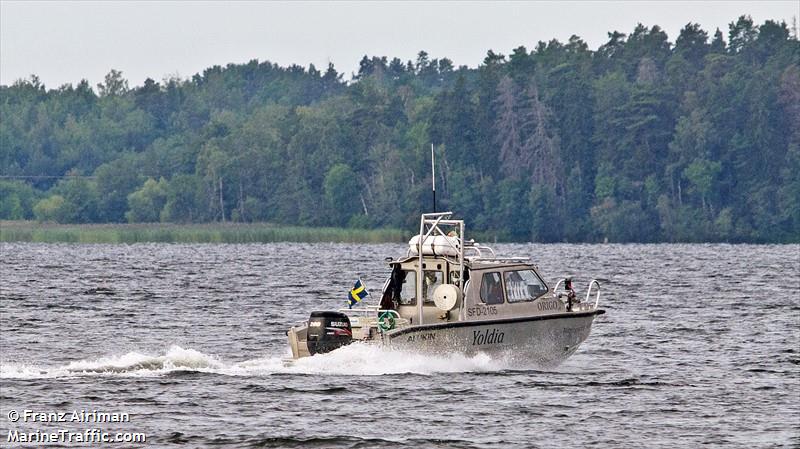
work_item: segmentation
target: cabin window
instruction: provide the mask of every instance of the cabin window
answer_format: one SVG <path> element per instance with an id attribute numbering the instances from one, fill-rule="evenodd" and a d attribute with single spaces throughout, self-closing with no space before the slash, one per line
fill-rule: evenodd
<path id="1" fill-rule="evenodd" d="M 531 301 L 539 297 L 548 291 L 544 284 L 534 271 L 530 270 L 519 270 L 515 271 L 504 272 L 504 277 L 506 290 L 506 294 L 508 302 L 514 302 Z"/>
<path id="2" fill-rule="evenodd" d="M 437 287 L 443 284 L 444 272 L 431 270 L 425 270 L 423 279 L 422 292 L 425 299 L 424 305 L 434 304 L 433 295 Z M 400 294 L 400 305 L 416 305 L 416 272 L 412 270 L 405 270 L 404 273 L 405 276 L 402 284 L 402 288 Z"/>
<path id="3" fill-rule="evenodd" d="M 403 270 L 403 280 L 400 292 L 400 299 L 399 303 L 402 305 L 412 305 L 416 304 L 416 272 L 409 270 Z"/>
<path id="4" fill-rule="evenodd" d="M 432 271 L 426 270 L 424 273 L 423 296 L 425 299 L 424 304 L 433 304 L 434 302 L 433 296 L 435 291 L 437 287 L 443 284 L 444 273 L 440 271 Z"/>
<path id="5" fill-rule="evenodd" d="M 483 302 L 487 304 L 499 304 L 503 303 L 503 293 L 500 272 L 489 272 L 483 274 L 481 284 L 480 297 Z"/>

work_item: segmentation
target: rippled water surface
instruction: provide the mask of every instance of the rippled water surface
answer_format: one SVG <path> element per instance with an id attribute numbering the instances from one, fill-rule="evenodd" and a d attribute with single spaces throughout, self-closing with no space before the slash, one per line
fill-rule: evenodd
<path id="1" fill-rule="evenodd" d="M 375 297 L 387 274 L 383 258 L 404 253 L 402 245 L 290 244 L 240 245 L 74 245 L 0 244 L 0 446 L 7 447 L 8 431 L 32 432 L 93 427 L 112 432 L 132 431 L 147 434 L 147 447 L 453 447 L 476 448 L 539 447 L 696 447 L 702 444 L 733 447 L 799 447 L 800 438 L 800 246 L 689 245 L 497 245 L 500 253 L 533 256 L 551 282 L 570 273 L 582 289 L 591 277 L 602 280 L 601 306 L 608 312 L 596 320 L 590 337 L 573 357 L 556 369 L 513 365 L 483 356 L 438 358 L 355 345 L 285 367 L 281 359 L 287 355 L 285 329 L 312 310 L 339 308 L 353 280 L 360 275 Z M 48 412 L 96 411 L 130 413 L 130 422 L 108 424 L 10 422 L 10 410 Z"/>

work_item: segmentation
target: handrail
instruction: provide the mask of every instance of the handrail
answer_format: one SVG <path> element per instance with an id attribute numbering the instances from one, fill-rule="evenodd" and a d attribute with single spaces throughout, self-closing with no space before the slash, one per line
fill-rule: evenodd
<path id="1" fill-rule="evenodd" d="M 354 315 L 353 318 L 359 319 L 361 327 L 373 327 L 378 326 L 380 317 L 385 313 L 388 313 L 392 318 L 396 325 L 403 326 L 407 325 L 410 321 L 400 316 L 396 310 L 388 309 L 381 309 L 376 306 L 369 306 L 365 308 L 355 309 L 339 309 L 339 311 L 348 315 Z M 374 316 L 368 312 L 376 312 Z"/>
<path id="2" fill-rule="evenodd" d="M 558 298 L 559 297 L 558 290 L 559 286 L 564 282 L 565 282 L 566 278 L 563 278 L 558 281 L 553 289 L 553 296 L 554 298 Z"/>
<path id="3" fill-rule="evenodd" d="M 502 257 L 498 257 L 482 258 L 478 259 L 479 261 L 484 262 L 526 262 L 531 260 L 531 258 L 527 256 L 506 256 Z"/>
<path id="4" fill-rule="evenodd" d="M 597 308 L 599 304 L 600 294 L 600 284 L 596 279 L 592 279 L 589 284 L 589 286 L 587 290 L 586 297 L 585 301 L 588 302 L 589 300 L 593 285 L 597 285 L 597 289 L 595 303 L 594 308 L 596 309 Z"/>
<path id="5" fill-rule="evenodd" d="M 588 303 L 592 292 L 592 288 L 596 285 L 597 287 L 594 307 L 595 309 L 599 306 L 600 292 L 600 283 L 596 279 L 592 279 L 589 284 L 585 298 L 584 303 Z M 553 298 L 559 298 L 560 294 L 558 292 L 559 287 L 564 283 L 566 279 L 562 277 L 556 284 L 553 290 Z"/>
<path id="6" fill-rule="evenodd" d="M 494 249 L 488 246 L 479 244 L 475 244 L 472 248 L 476 250 L 479 258 L 483 258 L 483 251 L 485 250 L 491 253 L 491 257 L 496 257 L 496 253 L 495 253 Z"/>
<path id="7" fill-rule="evenodd" d="M 390 309 L 380 309 L 379 306 L 364 306 L 366 307 L 356 309 L 342 308 L 338 309 L 339 312 L 346 314 L 361 315 L 367 317 L 372 313 L 380 314 L 383 313 L 388 312 L 393 315 L 397 318 L 401 318 L 399 314 L 396 310 Z"/>
<path id="8" fill-rule="evenodd" d="M 390 310 L 392 309 L 384 310 L 382 309 L 378 311 L 381 313 L 389 313 L 398 319 L 402 318 L 396 310 Z"/>
<path id="9" fill-rule="evenodd" d="M 425 219 L 429 219 L 437 217 L 452 215 L 454 213 L 450 211 L 445 211 L 447 212 L 424 213 L 422 215 Z"/>

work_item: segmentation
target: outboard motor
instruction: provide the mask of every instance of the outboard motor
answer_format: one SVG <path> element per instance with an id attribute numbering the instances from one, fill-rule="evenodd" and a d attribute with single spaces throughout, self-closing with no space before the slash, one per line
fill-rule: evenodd
<path id="1" fill-rule="evenodd" d="M 332 311 L 315 311 L 311 313 L 308 326 L 307 343 L 308 350 L 311 355 L 330 352 L 338 348 L 346 345 L 352 343 L 352 331 L 349 317 L 344 313 Z"/>

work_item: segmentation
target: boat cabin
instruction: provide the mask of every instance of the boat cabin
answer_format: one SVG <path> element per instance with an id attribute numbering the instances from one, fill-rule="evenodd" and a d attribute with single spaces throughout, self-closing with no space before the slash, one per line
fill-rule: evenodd
<path id="1" fill-rule="evenodd" d="M 392 272 L 384 287 L 380 309 L 396 311 L 400 318 L 412 325 L 439 323 L 449 321 L 468 321 L 494 319 L 515 316 L 566 311 L 565 303 L 546 293 L 551 291 L 540 275 L 537 268 L 525 257 L 513 257 L 497 258 L 492 249 L 461 238 L 464 230 L 463 221 L 446 219 L 450 214 L 424 214 L 422 220 L 420 234 L 411 239 L 407 256 L 389 262 Z"/>

